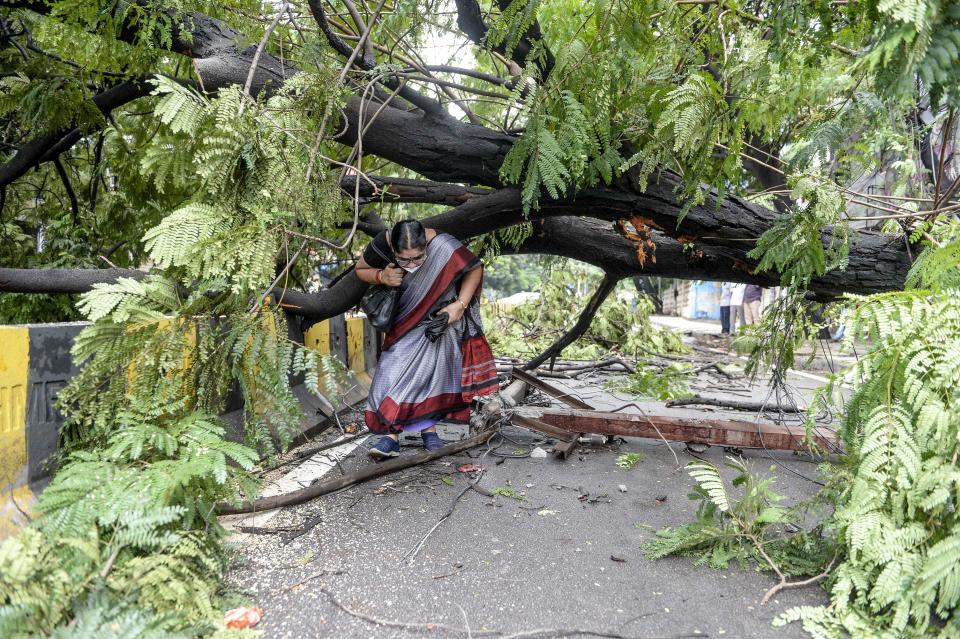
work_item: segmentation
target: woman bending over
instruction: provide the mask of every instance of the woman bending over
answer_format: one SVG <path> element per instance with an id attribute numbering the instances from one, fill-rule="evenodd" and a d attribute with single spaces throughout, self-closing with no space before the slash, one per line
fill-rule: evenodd
<path id="1" fill-rule="evenodd" d="M 386 335 L 368 398 L 365 421 L 370 431 L 385 434 L 370 451 L 371 456 L 381 459 L 400 455 L 399 433 L 420 431 L 425 449 L 434 450 L 444 445 L 436 432 L 435 424 L 441 420 L 468 422 L 472 398 L 498 391 L 498 383 L 493 356 L 482 330 L 479 305 L 483 269 L 478 259 L 454 237 L 422 226 L 418 220 L 404 220 L 378 235 L 370 242 L 356 268 L 356 274 L 364 282 L 399 288 L 393 323 Z M 446 313 L 446 324 L 439 320 Z"/>

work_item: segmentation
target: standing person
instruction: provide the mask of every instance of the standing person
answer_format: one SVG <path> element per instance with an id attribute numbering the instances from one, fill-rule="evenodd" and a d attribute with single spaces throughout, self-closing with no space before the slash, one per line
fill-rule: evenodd
<path id="1" fill-rule="evenodd" d="M 751 325 L 759 322 L 760 316 L 760 308 L 763 288 L 757 285 L 747 285 L 744 292 L 743 304 L 744 322 L 745 325 Z"/>
<path id="2" fill-rule="evenodd" d="M 731 290 L 730 313 L 730 334 L 735 334 L 737 330 L 737 318 L 740 317 L 740 325 L 744 326 L 743 311 L 742 307 L 746 286 L 745 284 L 737 283 L 732 285 Z"/>
<path id="3" fill-rule="evenodd" d="M 441 419 L 468 423 L 472 398 L 498 391 L 498 382 L 493 356 L 482 329 L 479 305 L 482 271 L 480 261 L 453 236 L 425 228 L 416 219 L 397 222 L 389 233 L 381 232 L 370 242 L 356 268 L 356 274 L 364 282 L 399 288 L 393 324 L 385 336 L 379 361 L 370 389 L 365 415 L 365 423 L 371 431 L 385 434 L 369 452 L 372 457 L 381 459 L 400 455 L 399 434 L 403 432 L 420 432 L 426 450 L 434 450 L 445 445 L 436 432 L 435 424 Z M 446 323 L 438 334 L 432 329 L 446 313 Z"/>
<path id="4" fill-rule="evenodd" d="M 720 308 L 721 335 L 731 335 L 730 318 L 730 308 L 733 284 L 727 282 L 723 282 L 721 287 Z"/>

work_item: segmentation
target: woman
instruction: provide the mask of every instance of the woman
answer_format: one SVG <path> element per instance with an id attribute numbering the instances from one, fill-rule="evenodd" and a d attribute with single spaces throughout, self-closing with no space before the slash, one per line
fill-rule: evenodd
<path id="1" fill-rule="evenodd" d="M 364 282 L 400 288 L 393 324 L 384 339 L 382 351 L 369 393 L 365 421 L 371 431 L 385 434 L 369 452 L 372 457 L 382 459 L 399 455 L 399 433 L 420 431 L 425 449 L 434 450 L 443 446 L 434 426 L 440 419 L 468 422 L 472 398 L 496 392 L 498 384 L 492 353 L 482 331 L 479 308 L 482 268 L 478 259 L 451 235 L 424 228 L 417 220 L 406 220 L 396 224 L 390 232 L 382 232 L 369 244 L 356 268 L 356 274 Z"/>

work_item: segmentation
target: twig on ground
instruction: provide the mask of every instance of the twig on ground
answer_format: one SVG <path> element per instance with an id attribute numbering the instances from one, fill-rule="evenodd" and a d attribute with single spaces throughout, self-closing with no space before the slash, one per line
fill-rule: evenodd
<path id="1" fill-rule="evenodd" d="M 702 372 L 713 369 L 729 379 L 734 379 L 733 375 L 728 372 L 724 369 L 717 362 L 713 362 L 708 364 L 701 366 L 691 371 L 692 374 L 696 374 Z"/>
<path id="2" fill-rule="evenodd" d="M 347 571 L 339 568 L 335 569 L 324 568 L 287 587 L 285 590 L 289 591 L 301 586 L 314 579 L 329 575 L 339 575 L 346 574 Z"/>
<path id="3" fill-rule="evenodd" d="M 460 499 L 479 481 L 483 474 L 484 470 L 482 469 L 477 473 L 477 478 L 462 489 L 452 501 L 447 511 L 439 520 L 423 537 L 411 550 L 407 552 L 403 557 L 411 564 L 427 540 L 438 527 L 452 515 Z"/>
<path id="4" fill-rule="evenodd" d="M 822 580 L 828 576 L 837 558 L 836 554 L 823 572 L 815 576 L 805 580 L 793 582 L 787 582 L 785 577 L 781 574 L 779 575 L 781 580 L 779 583 L 769 589 L 761 600 L 761 604 L 765 604 L 778 592 L 785 589 L 800 587 L 813 584 Z"/>
<path id="5" fill-rule="evenodd" d="M 464 565 L 459 563 L 454 566 L 454 570 L 448 573 L 433 576 L 433 579 L 440 579 L 449 577 L 458 574 L 464 570 Z"/>
<path id="6" fill-rule="evenodd" d="M 320 515 L 315 515 L 302 525 L 301 527 L 290 530 L 287 535 L 284 536 L 283 545 L 287 545 L 296 539 L 302 536 L 314 528 L 318 524 L 323 522 L 323 517 Z"/>
<path id="7" fill-rule="evenodd" d="M 505 634 L 499 631 L 483 631 L 473 632 L 468 628 L 461 628 L 439 623 L 410 623 L 381 619 L 350 608 L 343 603 L 327 588 L 321 586 L 320 591 L 339 609 L 352 616 L 372 624 L 408 630 L 431 631 L 441 631 L 451 633 L 464 634 L 469 637 L 492 636 L 498 636 L 502 639 L 523 639 L 540 636 L 557 637 L 564 637 L 580 635 L 613 639 L 629 639 L 620 633 L 583 629 L 541 628 Z M 707 635 L 699 634 L 690 634 L 674 635 L 668 639 L 683 639 L 689 637 L 703 637 Z"/>
<path id="8" fill-rule="evenodd" d="M 348 607 L 344 604 L 327 588 L 321 586 L 320 591 L 338 608 L 349 615 L 375 625 L 411 630 L 430 631 L 442 631 L 460 634 L 468 634 L 466 629 L 439 623 L 409 623 L 377 618 Z M 501 634 L 495 631 L 482 631 L 473 634 L 473 636 L 493 636 Z"/>

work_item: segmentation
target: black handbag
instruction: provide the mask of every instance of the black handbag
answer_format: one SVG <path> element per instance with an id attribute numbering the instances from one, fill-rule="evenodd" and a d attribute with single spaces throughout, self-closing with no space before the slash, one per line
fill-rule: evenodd
<path id="1" fill-rule="evenodd" d="M 373 327 L 382 332 L 387 332 L 392 325 L 395 313 L 397 296 L 400 288 L 381 285 L 371 286 L 360 302 L 360 306 Z"/>
<path id="2" fill-rule="evenodd" d="M 391 327 L 394 319 L 397 300 L 400 288 L 381 285 L 373 285 L 368 290 L 360 302 L 360 306 L 373 327 L 382 332 L 387 332 Z M 392 256 L 385 256 L 375 245 L 371 245 L 380 256 L 389 263 L 393 263 Z"/>

